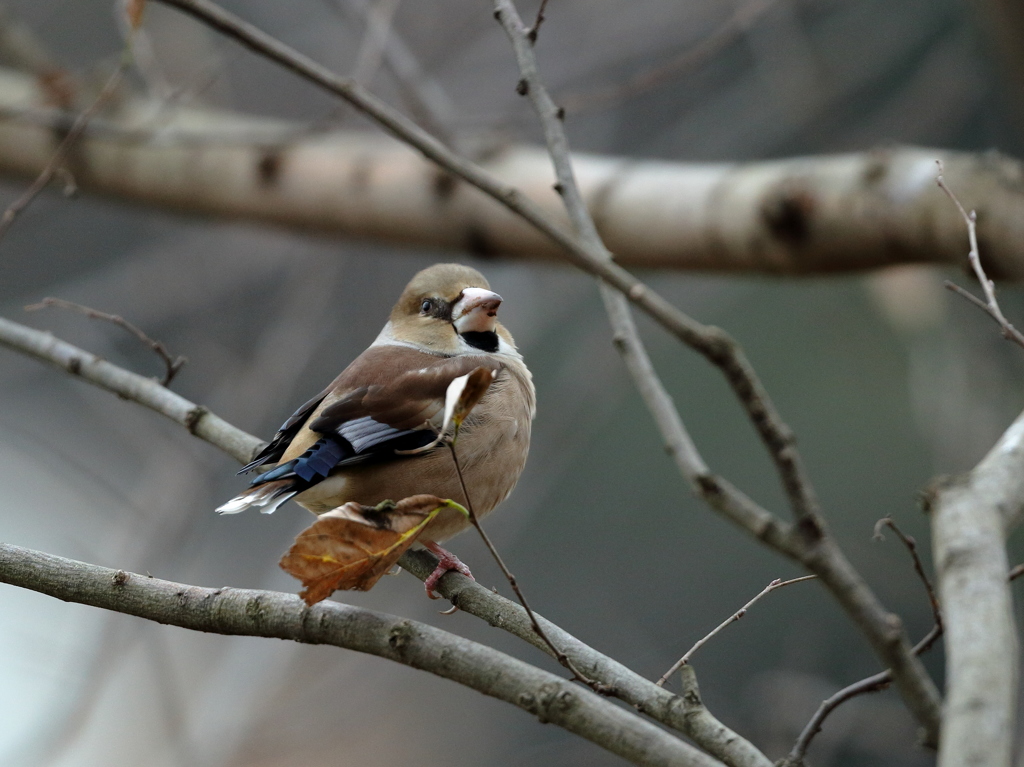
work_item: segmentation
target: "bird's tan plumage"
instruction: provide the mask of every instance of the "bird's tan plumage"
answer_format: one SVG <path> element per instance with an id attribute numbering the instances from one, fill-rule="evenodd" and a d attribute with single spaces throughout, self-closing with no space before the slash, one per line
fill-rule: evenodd
<path id="1" fill-rule="evenodd" d="M 426 493 L 467 504 L 448 447 L 443 443 L 421 452 L 407 453 L 402 446 L 426 444 L 440 427 L 447 389 L 453 380 L 481 366 L 497 372 L 491 387 L 460 428 L 456 449 L 472 505 L 479 516 L 486 515 L 510 494 L 526 462 L 535 403 L 532 379 L 507 330 L 495 319 L 499 299 L 479 272 L 457 264 L 439 264 L 417 273 L 403 292 L 377 340 L 332 382 L 329 387 L 296 411 L 254 463 L 272 468 L 255 480 L 254 487 L 218 509 L 230 513 L 254 506 L 276 508 L 282 498 L 291 497 L 314 513 L 322 513 L 352 500 L 366 506 Z M 446 540 L 469 524 L 461 513 L 447 508 L 432 521 L 421 537 L 434 541 Z M 308 480 L 296 475 L 320 469 L 335 460 L 334 466 Z"/>

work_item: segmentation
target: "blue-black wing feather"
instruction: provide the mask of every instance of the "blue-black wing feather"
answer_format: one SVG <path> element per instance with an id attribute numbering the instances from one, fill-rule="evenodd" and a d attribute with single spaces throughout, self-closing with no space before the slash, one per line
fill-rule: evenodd
<path id="1" fill-rule="evenodd" d="M 286 451 L 291 441 L 301 429 L 304 423 L 325 398 L 329 392 L 329 388 L 308 401 L 292 414 L 283 424 L 269 443 L 256 455 L 252 461 L 237 472 L 239 476 L 265 464 L 277 462 Z"/>

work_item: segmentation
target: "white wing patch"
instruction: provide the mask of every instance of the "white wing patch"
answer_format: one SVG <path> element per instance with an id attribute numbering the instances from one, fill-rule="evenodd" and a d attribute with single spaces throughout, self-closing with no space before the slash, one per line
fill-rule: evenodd
<path id="1" fill-rule="evenodd" d="M 357 454 L 368 448 L 399 435 L 409 433 L 409 430 L 399 430 L 386 424 L 378 422 L 368 415 L 345 423 L 338 428 L 337 432 L 349 442 Z"/>

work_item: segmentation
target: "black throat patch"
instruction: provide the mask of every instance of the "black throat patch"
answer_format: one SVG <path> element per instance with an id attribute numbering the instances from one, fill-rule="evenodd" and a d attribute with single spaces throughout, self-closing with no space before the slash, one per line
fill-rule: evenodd
<path id="1" fill-rule="evenodd" d="M 475 331 L 468 331 L 460 335 L 470 346 L 486 352 L 497 352 L 499 347 L 499 340 L 496 331 L 485 331 L 481 332 Z"/>

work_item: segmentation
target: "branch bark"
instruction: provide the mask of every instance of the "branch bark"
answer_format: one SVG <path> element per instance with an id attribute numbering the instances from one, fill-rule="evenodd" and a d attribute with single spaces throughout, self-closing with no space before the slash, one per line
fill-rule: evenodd
<path id="1" fill-rule="evenodd" d="M 899 617 L 888 612 L 846 558 L 824 523 L 811 483 L 803 469 L 793 434 L 779 416 L 739 346 L 725 332 L 690 321 L 685 340 L 724 373 L 774 460 L 797 522 L 780 541 L 768 536 L 784 529 L 767 511 L 755 516 L 770 523 L 756 533 L 759 538 L 819 575 L 868 640 L 883 662 L 891 669 L 905 703 L 926 731 L 925 742 L 936 746 L 942 710 L 938 691 L 920 661 L 913 654 Z M 495 15 L 512 41 L 521 75 L 517 91 L 529 97 L 539 116 L 558 179 L 555 189 L 561 196 L 582 248 L 596 263 L 609 264 L 612 259 L 584 203 L 577 184 L 560 113 L 540 79 L 529 33 L 511 0 L 494 0 Z M 710 475 L 648 358 L 623 297 L 602 284 L 602 296 L 627 365 L 658 424 L 667 445 L 681 448 L 675 456 L 682 472 L 694 489 L 714 507 L 734 508 L 747 499 L 733 488 Z"/>
<path id="2" fill-rule="evenodd" d="M 968 475 L 948 480 L 934 490 L 928 504 L 931 517 L 938 589 L 944 617 L 947 678 L 946 712 L 942 728 L 939 766 L 1007 767 L 1011 764 L 1019 678 L 1018 641 L 1007 571 L 1006 534 L 1019 522 L 1024 511 L 1024 414 L 1020 415 L 981 462 Z"/>
<path id="3" fill-rule="evenodd" d="M 692 708 L 685 695 L 681 697 L 659 687 L 622 664 L 600 653 L 541 616 L 536 616 L 546 634 L 571 660 L 591 677 L 611 687 L 614 695 L 650 717 L 688 736 L 702 748 L 731 767 L 770 767 L 771 763 L 760 751 L 745 739 L 719 722 L 702 705 L 700 712 Z M 551 656 L 551 650 L 535 632 L 523 607 L 456 573 L 448 573 L 439 583 L 437 591 L 461 609 L 524 640 Z M 433 570 L 438 560 L 425 551 L 408 551 L 400 561 L 401 566 L 423 581 Z"/>
<path id="4" fill-rule="evenodd" d="M 800 525 L 775 547 L 800 561 L 821 577 L 860 628 L 885 664 L 892 669 L 898 686 L 909 707 L 928 732 L 928 743 L 937 737 L 940 710 L 938 693 L 919 661 L 910 654 L 910 646 L 899 619 L 886 611 L 827 534 L 818 515 L 812 488 L 804 476 L 790 430 L 775 411 L 759 380 L 735 342 L 719 329 L 702 325 L 685 315 L 623 269 L 570 234 L 519 190 L 506 184 L 476 164 L 454 153 L 399 113 L 364 90 L 350 79 L 342 78 L 208 0 L 158 0 L 182 10 L 310 82 L 349 102 L 393 135 L 408 143 L 445 171 L 460 177 L 514 212 L 564 249 L 565 256 L 574 264 L 619 291 L 662 326 L 718 366 L 744 406 L 777 465 Z M 711 475 L 699 475 L 700 493 L 710 497 L 723 495 L 729 486 Z M 736 493 L 729 493 L 728 505 L 750 521 L 750 517 L 765 517 L 755 509 L 747 508 Z M 768 521 L 756 533 L 762 541 L 783 530 Z"/>
<path id="5" fill-rule="evenodd" d="M 872 269 L 900 263 L 964 264 L 960 222 L 934 187 L 934 160 L 942 159 L 948 180 L 979 213 L 979 229 L 991 278 L 1024 279 L 1024 222 L 1017 214 L 1024 202 L 1024 167 L 1012 157 L 901 147 L 856 154 L 749 163 L 686 164 L 580 154 L 573 157 L 582 192 L 604 242 L 622 265 L 742 273 L 813 274 Z M 173 210 L 252 221 L 329 234 L 524 258 L 561 259 L 560 246 L 494 202 L 440 170 L 408 148 L 383 137 L 349 132 L 312 134 L 308 126 L 219 111 L 159 107 L 143 99 L 128 99 L 114 111 L 95 117 L 76 148 L 74 174 L 81 190 Z M 57 137 L 72 125 L 68 114 L 46 108 L 47 96 L 33 77 L 0 69 L 0 175 L 35 178 L 53 155 Z M 476 153 L 480 167 L 533 202 L 547 216 L 566 222 L 545 151 L 531 146 L 488 146 Z"/>
<path id="6" fill-rule="evenodd" d="M 221 634 L 271 637 L 313 644 L 328 644 L 382 657 L 452 680 L 523 709 L 544 722 L 550 722 L 591 741 L 637 765 L 716 767 L 718 762 L 652 724 L 579 686 L 483 645 L 418 622 L 334 602 L 322 602 L 309 608 L 297 596 L 273 592 L 226 588 L 201 588 L 101 567 L 0 543 L 0 581 L 69 601 L 115 611 L 189 629 Z"/>
<path id="7" fill-rule="evenodd" d="M 218 447 L 242 463 L 247 463 L 253 455 L 264 443 L 213 414 L 204 407 L 191 402 L 164 387 L 156 380 L 135 374 L 55 337 L 50 333 L 36 330 L 0 317 L 0 344 L 49 363 L 67 372 L 121 397 L 138 403 L 167 417 L 184 427 L 193 435 Z"/>
<path id="8" fill-rule="evenodd" d="M 52 364 L 124 399 L 144 405 L 187 428 L 194 421 L 192 433 L 245 463 L 265 443 L 232 426 L 207 410 L 169 391 L 155 380 L 136 375 L 46 333 L 0 318 L 0 345 Z M 722 758 L 731 767 L 768 767 L 762 755 L 750 744 L 731 731 L 714 740 L 702 740 L 701 731 L 695 730 L 676 696 L 660 688 L 619 663 L 599 653 L 546 619 L 537 615 L 544 629 L 576 663 L 587 670 L 592 677 L 616 689 L 616 695 L 649 716 L 691 737 L 708 752 Z M 461 609 L 513 634 L 549 654 L 551 649 L 537 636 L 522 608 L 468 579 L 449 573 L 439 582 L 437 590 Z M 426 552 L 409 551 L 400 559 L 401 566 L 423 581 L 434 569 L 437 561 Z"/>

